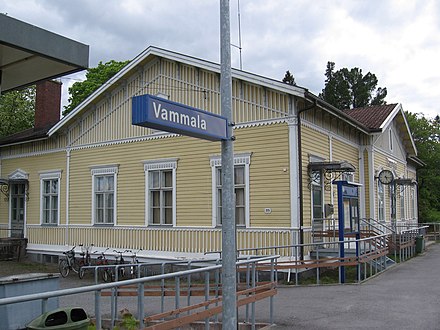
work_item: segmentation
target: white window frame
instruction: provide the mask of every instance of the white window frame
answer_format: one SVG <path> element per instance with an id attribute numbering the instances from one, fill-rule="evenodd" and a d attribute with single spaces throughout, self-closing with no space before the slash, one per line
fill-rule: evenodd
<path id="1" fill-rule="evenodd" d="M 113 164 L 109 165 L 99 165 L 90 167 L 91 171 L 92 179 L 92 225 L 103 226 L 113 226 L 117 225 L 117 180 L 119 165 L 117 164 Z M 96 177 L 105 176 L 109 176 L 113 175 L 114 182 L 113 199 L 113 223 L 105 223 L 97 222 L 96 217 L 96 202 L 95 185 L 95 181 Z"/>
<path id="2" fill-rule="evenodd" d="M 385 202 L 385 189 L 384 184 L 382 184 L 378 179 L 377 181 L 377 186 L 378 212 L 378 221 L 385 221 L 385 209 L 386 211 Z M 381 200 L 382 202 L 382 207 L 381 204 Z M 382 213 L 381 211 L 382 209 Z M 382 214 L 382 218 L 381 216 Z"/>
<path id="3" fill-rule="evenodd" d="M 389 207 L 390 213 L 390 221 L 392 221 L 393 219 L 393 214 L 394 216 L 394 220 L 398 220 L 397 219 L 397 194 L 397 188 L 395 184 L 393 183 L 392 183 L 388 185 L 389 202 L 390 208 Z"/>
<path id="4" fill-rule="evenodd" d="M 175 227 L 176 225 L 176 174 L 178 158 L 166 158 L 168 159 L 149 160 L 143 161 L 144 166 L 145 178 L 145 226 L 170 226 Z M 172 170 L 172 224 L 153 224 L 150 214 L 150 191 L 149 172 L 152 171 L 158 171 L 167 170 Z"/>
<path id="5" fill-rule="evenodd" d="M 405 219 L 406 215 L 405 195 L 406 186 L 401 185 L 400 188 L 400 217 L 403 221 Z"/>
<path id="6" fill-rule="evenodd" d="M 60 224 L 60 200 L 61 182 L 61 178 L 62 170 L 52 170 L 54 171 L 39 172 L 40 176 L 40 225 L 48 226 L 52 225 L 56 226 Z M 43 213 L 44 207 L 44 196 L 45 198 L 44 189 L 44 182 L 48 181 L 57 180 L 57 217 L 56 222 L 50 221 L 52 222 L 44 222 L 44 211 Z M 50 216 L 52 213 L 52 206 L 50 209 Z"/>
<path id="7" fill-rule="evenodd" d="M 416 193 L 416 189 L 415 187 L 411 187 L 410 194 L 410 215 L 412 220 L 415 220 L 417 217 L 417 212 Z"/>
<path id="8" fill-rule="evenodd" d="M 249 179 L 250 173 L 249 169 L 250 165 L 251 153 L 242 153 L 234 155 L 234 170 L 236 166 L 244 166 L 245 192 L 245 221 L 244 225 L 239 226 L 245 228 L 250 228 L 250 199 L 249 195 L 250 177 Z M 222 167 L 221 156 L 210 156 L 210 161 L 212 180 L 212 227 L 221 227 L 221 219 L 218 219 L 217 210 L 218 206 L 217 199 L 217 169 Z"/>
<path id="9" fill-rule="evenodd" d="M 310 204 L 311 206 L 310 213 L 312 221 L 315 219 L 319 220 L 326 216 L 325 215 L 324 204 L 325 194 L 324 179 L 324 175 L 322 170 L 318 170 L 320 171 L 312 171 L 310 179 L 311 179 L 310 186 Z M 321 211 L 321 215 L 319 218 L 315 218 L 314 215 L 314 191 L 315 187 L 320 189 L 321 195 L 321 206 L 320 204 Z M 325 158 L 318 156 L 313 155 L 309 155 L 309 163 L 320 162 L 326 161 L 325 160 Z M 314 175 L 319 175 L 319 183 L 314 180 Z"/>
<path id="10" fill-rule="evenodd" d="M 351 173 L 345 172 L 341 174 L 341 180 L 346 181 L 350 183 L 355 183 L 354 178 L 354 173 L 350 172 Z"/>

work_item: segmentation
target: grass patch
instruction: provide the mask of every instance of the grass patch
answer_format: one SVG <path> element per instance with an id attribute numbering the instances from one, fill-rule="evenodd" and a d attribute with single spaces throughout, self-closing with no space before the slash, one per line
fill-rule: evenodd
<path id="1" fill-rule="evenodd" d="M 339 284 L 339 268 L 334 268 L 321 270 L 319 277 L 319 283 L 317 281 L 317 277 L 316 270 L 312 273 L 307 274 L 303 273 L 299 275 L 298 285 L 302 285 L 333 284 Z M 356 266 L 345 266 L 345 283 L 358 283 L 358 272 Z M 292 282 L 285 282 L 285 284 L 290 285 L 295 285 L 295 278 Z M 370 276 L 369 266 L 367 268 L 367 277 Z M 364 269 L 361 269 L 361 272 L 364 272 Z M 362 274 L 362 278 L 364 278 L 364 274 Z"/>
<path id="2" fill-rule="evenodd" d="M 25 261 L 19 261 L 21 262 L 13 261 L 0 261 L 0 276 L 5 276 L 21 274 L 30 273 L 59 273 L 57 264 L 44 264 L 35 262 Z"/>

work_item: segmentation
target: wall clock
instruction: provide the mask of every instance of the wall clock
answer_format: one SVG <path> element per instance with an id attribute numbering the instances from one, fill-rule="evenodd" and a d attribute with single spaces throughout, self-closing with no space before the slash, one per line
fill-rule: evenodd
<path id="1" fill-rule="evenodd" d="M 379 181 L 383 184 L 391 184 L 394 179 L 394 177 L 393 173 L 389 170 L 382 170 L 381 172 L 380 170 L 378 177 Z"/>

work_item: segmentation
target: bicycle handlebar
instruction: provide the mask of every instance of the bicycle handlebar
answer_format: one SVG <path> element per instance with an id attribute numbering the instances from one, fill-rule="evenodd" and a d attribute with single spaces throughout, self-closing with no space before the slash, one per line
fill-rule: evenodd
<path id="1" fill-rule="evenodd" d="M 71 252 L 76 252 L 74 250 L 76 247 L 76 245 L 74 246 L 70 249 L 67 251 L 61 252 L 66 255 Z"/>

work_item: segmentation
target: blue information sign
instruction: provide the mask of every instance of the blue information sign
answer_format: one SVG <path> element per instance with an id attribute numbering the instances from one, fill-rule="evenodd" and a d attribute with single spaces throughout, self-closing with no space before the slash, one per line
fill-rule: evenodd
<path id="1" fill-rule="evenodd" d="M 227 132 L 227 118 L 208 112 L 147 94 L 139 96 L 132 97 L 132 124 L 156 129 L 213 141 L 219 141 L 229 139 Z"/>

